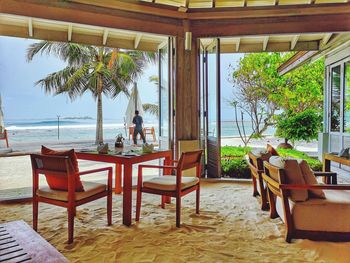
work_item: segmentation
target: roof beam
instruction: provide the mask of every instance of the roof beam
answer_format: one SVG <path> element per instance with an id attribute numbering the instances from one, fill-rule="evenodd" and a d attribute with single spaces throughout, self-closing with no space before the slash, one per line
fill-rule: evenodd
<path id="1" fill-rule="evenodd" d="M 291 50 L 295 50 L 294 49 L 297 43 L 300 36 L 301 35 L 296 35 L 292 38 L 291 43 Z"/>
<path id="2" fill-rule="evenodd" d="M 108 29 L 104 29 L 103 34 L 103 43 L 102 41 L 103 45 L 106 45 L 109 33 L 109 30 Z"/>
<path id="3" fill-rule="evenodd" d="M 239 37 L 236 43 L 236 52 L 239 52 L 240 44 L 240 39 Z"/>
<path id="4" fill-rule="evenodd" d="M 134 42 L 134 48 L 137 49 L 139 45 L 140 41 L 142 37 L 142 35 L 143 34 L 140 33 L 136 34 L 136 36 Z"/>
<path id="5" fill-rule="evenodd" d="M 329 34 L 325 34 L 325 35 L 321 41 L 321 45 L 323 46 L 327 44 L 329 41 L 333 34 L 331 33 L 327 33 Z"/>
<path id="6" fill-rule="evenodd" d="M 265 36 L 263 42 L 263 51 L 267 51 L 266 50 L 268 44 L 269 38 L 269 36 Z"/>
<path id="7" fill-rule="evenodd" d="M 72 40 L 72 31 L 73 27 L 72 24 L 69 24 L 68 27 L 68 33 L 67 38 L 69 42 Z"/>
<path id="8" fill-rule="evenodd" d="M 28 33 L 29 37 L 33 37 L 33 24 L 31 16 L 28 20 Z"/>

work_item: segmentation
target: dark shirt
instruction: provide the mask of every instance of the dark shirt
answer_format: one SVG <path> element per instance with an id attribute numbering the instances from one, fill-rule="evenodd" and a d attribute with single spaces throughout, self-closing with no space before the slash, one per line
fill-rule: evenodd
<path id="1" fill-rule="evenodd" d="M 135 129 L 139 131 L 143 130 L 142 129 L 143 120 L 141 116 L 138 115 L 134 116 L 133 121 L 132 121 L 134 125 L 135 123 Z"/>

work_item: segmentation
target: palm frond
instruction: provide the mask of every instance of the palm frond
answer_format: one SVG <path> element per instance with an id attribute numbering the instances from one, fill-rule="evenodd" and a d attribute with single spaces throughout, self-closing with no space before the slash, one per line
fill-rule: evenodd
<path id="1" fill-rule="evenodd" d="M 147 103 L 145 103 L 144 105 L 143 103 L 143 107 L 144 111 L 158 117 L 159 115 L 159 106 L 155 104 Z"/>

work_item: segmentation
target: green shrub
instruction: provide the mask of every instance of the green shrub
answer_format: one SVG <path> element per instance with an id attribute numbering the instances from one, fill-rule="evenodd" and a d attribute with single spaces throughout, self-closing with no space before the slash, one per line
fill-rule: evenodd
<path id="1" fill-rule="evenodd" d="M 244 157 L 250 150 L 251 152 L 251 147 L 242 147 L 236 146 L 238 147 L 232 146 L 223 146 L 225 147 L 221 147 L 221 157 Z"/>
<path id="2" fill-rule="evenodd" d="M 245 156 L 252 149 L 249 147 L 243 147 L 225 146 L 221 148 L 221 158 L 222 176 L 226 177 L 239 178 L 251 178 L 250 172 Z M 298 158 L 307 161 L 312 170 L 317 171 L 322 171 L 322 164 L 317 158 L 313 158 L 302 152 L 296 150 L 284 149 L 276 149 L 281 156 L 286 157 Z"/>
<path id="3" fill-rule="evenodd" d="M 304 153 L 296 150 L 288 149 L 280 149 L 281 148 L 277 149 L 277 151 L 281 156 L 285 157 L 289 157 L 301 159 L 305 160 L 308 163 L 312 170 L 317 171 L 321 171 L 322 169 L 322 163 L 316 158 L 311 157 Z"/>
<path id="4" fill-rule="evenodd" d="M 247 162 L 244 158 L 233 158 L 229 159 L 223 158 L 221 160 L 222 172 L 222 176 L 226 177 L 243 178 L 251 178 L 250 171 Z"/>

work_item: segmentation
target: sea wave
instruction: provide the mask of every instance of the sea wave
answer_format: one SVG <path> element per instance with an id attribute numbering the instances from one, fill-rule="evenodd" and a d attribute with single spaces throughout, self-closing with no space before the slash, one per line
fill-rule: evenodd
<path id="1" fill-rule="evenodd" d="M 10 131 L 21 130 L 55 130 L 57 129 L 57 125 L 52 125 L 32 126 L 21 126 L 11 125 L 6 127 L 6 129 Z M 96 124 L 82 124 L 72 125 L 60 124 L 60 129 L 82 129 L 87 130 L 92 129 L 96 129 Z M 125 124 L 121 123 L 116 123 L 118 124 L 104 124 L 103 127 L 105 129 L 119 128 L 123 128 Z"/>

